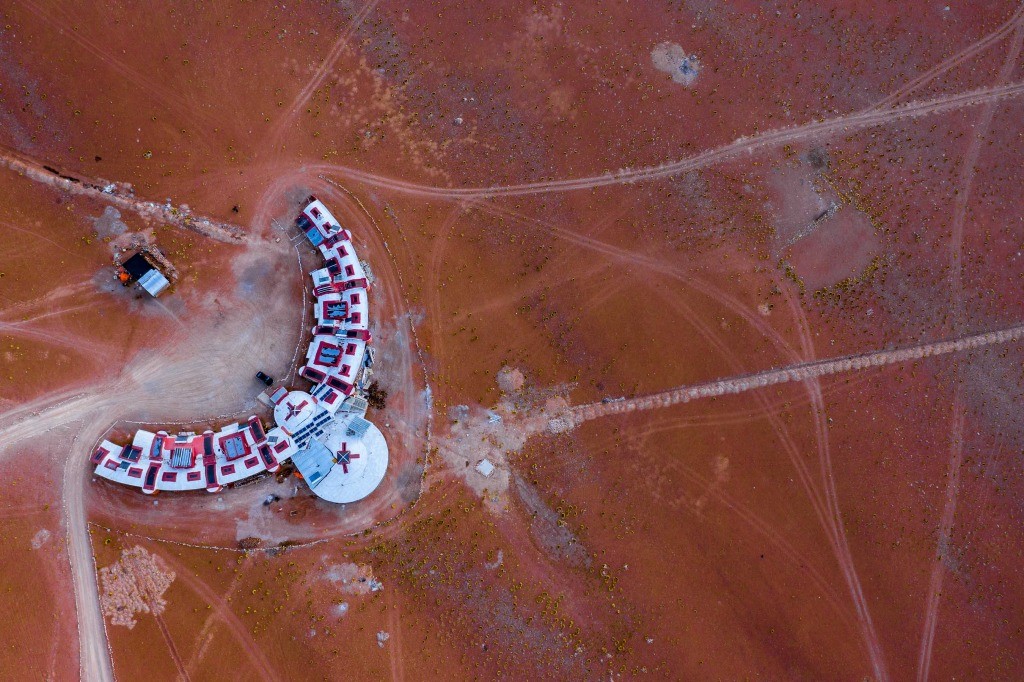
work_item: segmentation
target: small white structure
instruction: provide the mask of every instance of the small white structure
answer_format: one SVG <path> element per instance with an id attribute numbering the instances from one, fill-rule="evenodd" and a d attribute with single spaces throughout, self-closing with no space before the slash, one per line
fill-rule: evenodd
<path id="1" fill-rule="evenodd" d="M 152 269 L 139 279 L 138 284 L 155 298 L 170 286 L 170 281 L 160 272 L 156 269 Z"/>
<path id="2" fill-rule="evenodd" d="M 118 273 L 118 279 L 125 285 L 136 282 L 151 295 L 156 297 L 170 286 L 170 282 L 164 274 L 157 269 L 143 253 L 139 252 L 127 259 L 120 267 Z"/>
<path id="3" fill-rule="evenodd" d="M 490 477 L 495 469 L 494 465 L 487 459 L 484 459 L 479 462 L 475 468 L 479 473 L 486 477 Z"/>
<path id="4" fill-rule="evenodd" d="M 317 405 L 312 396 L 307 393 L 299 391 L 291 391 L 282 396 L 276 403 L 274 410 L 275 421 L 288 435 L 293 435 L 300 431 L 303 425 L 309 422 L 316 412 Z"/>

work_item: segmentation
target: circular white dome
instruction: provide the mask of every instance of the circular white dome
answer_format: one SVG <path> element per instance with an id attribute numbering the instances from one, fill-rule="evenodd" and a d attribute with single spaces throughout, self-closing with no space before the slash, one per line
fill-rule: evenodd
<path id="1" fill-rule="evenodd" d="M 274 407 L 274 415 L 276 423 L 290 435 L 295 433 L 314 415 L 316 403 L 310 394 L 302 391 L 291 391 Z"/>
<path id="2" fill-rule="evenodd" d="M 338 503 L 349 503 L 365 498 L 380 485 L 386 472 L 389 458 L 388 446 L 381 431 L 372 423 L 368 424 L 365 432 L 360 436 L 348 435 L 348 420 L 336 420 L 320 440 L 326 449 L 331 452 L 334 464 L 328 474 L 312 488 L 316 495 L 328 501 Z"/>

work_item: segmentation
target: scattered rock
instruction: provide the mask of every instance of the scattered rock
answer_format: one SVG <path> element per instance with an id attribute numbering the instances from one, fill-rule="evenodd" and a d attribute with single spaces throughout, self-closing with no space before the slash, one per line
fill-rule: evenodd
<path id="1" fill-rule="evenodd" d="M 131 629 L 136 625 L 135 615 L 139 613 L 151 613 L 158 616 L 167 608 L 163 596 L 175 578 L 174 572 L 162 570 L 156 555 L 139 546 L 123 551 L 119 561 L 100 570 L 101 593 L 100 602 L 103 614 L 110 619 L 111 625 L 121 625 Z"/>
<path id="2" fill-rule="evenodd" d="M 673 81 L 687 87 L 691 86 L 696 80 L 701 68 L 699 60 L 695 55 L 687 55 L 681 46 L 675 43 L 663 42 L 652 48 L 651 57 L 654 67 L 670 75 Z"/>
<path id="3" fill-rule="evenodd" d="M 260 539 L 256 537 L 245 537 L 238 541 L 238 545 L 240 549 L 245 550 L 252 550 L 257 548 L 263 543 Z"/>
<path id="4" fill-rule="evenodd" d="M 501 566 L 503 562 L 503 550 L 499 549 L 497 552 L 497 556 L 494 562 L 488 562 L 483 565 L 489 570 L 495 570 Z"/>
<path id="5" fill-rule="evenodd" d="M 51 533 L 46 529 L 40 529 L 34 536 L 31 541 L 31 546 L 33 550 L 38 550 L 50 539 Z"/>
<path id="6" fill-rule="evenodd" d="M 520 391 L 523 387 L 525 382 L 525 378 L 522 372 L 518 368 L 504 367 L 498 372 L 497 381 L 499 387 L 502 392 L 511 394 Z"/>
<path id="7" fill-rule="evenodd" d="M 121 219 L 121 212 L 116 208 L 112 206 L 107 206 L 99 217 L 92 219 L 94 228 L 100 238 L 115 237 L 121 235 L 128 231 L 128 227 Z"/>
<path id="8" fill-rule="evenodd" d="M 365 594 L 382 590 L 383 584 L 373 576 L 372 566 L 346 562 L 332 565 L 323 573 L 324 577 L 339 587 L 340 591 L 345 594 Z"/>

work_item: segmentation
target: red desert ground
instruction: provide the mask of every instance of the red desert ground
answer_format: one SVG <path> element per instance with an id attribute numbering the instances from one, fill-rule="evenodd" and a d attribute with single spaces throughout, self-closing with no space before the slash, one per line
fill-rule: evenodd
<path id="1" fill-rule="evenodd" d="M 1024 416 L 1024 205 L 1018 199 L 1024 165 L 1024 5 L 1007 2 L 416 2 L 350 0 L 75 3 L 15 0 L 0 7 L 0 447 L 5 474 L 0 506 L 3 679 L 474 680 L 1018 680 L 1024 678 Z"/>

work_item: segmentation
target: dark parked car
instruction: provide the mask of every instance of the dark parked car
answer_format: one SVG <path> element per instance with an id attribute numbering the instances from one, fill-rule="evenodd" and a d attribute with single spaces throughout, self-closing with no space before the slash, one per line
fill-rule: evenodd
<path id="1" fill-rule="evenodd" d="M 258 371 L 256 374 L 256 378 L 269 387 L 274 383 L 274 379 L 262 371 Z"/>

